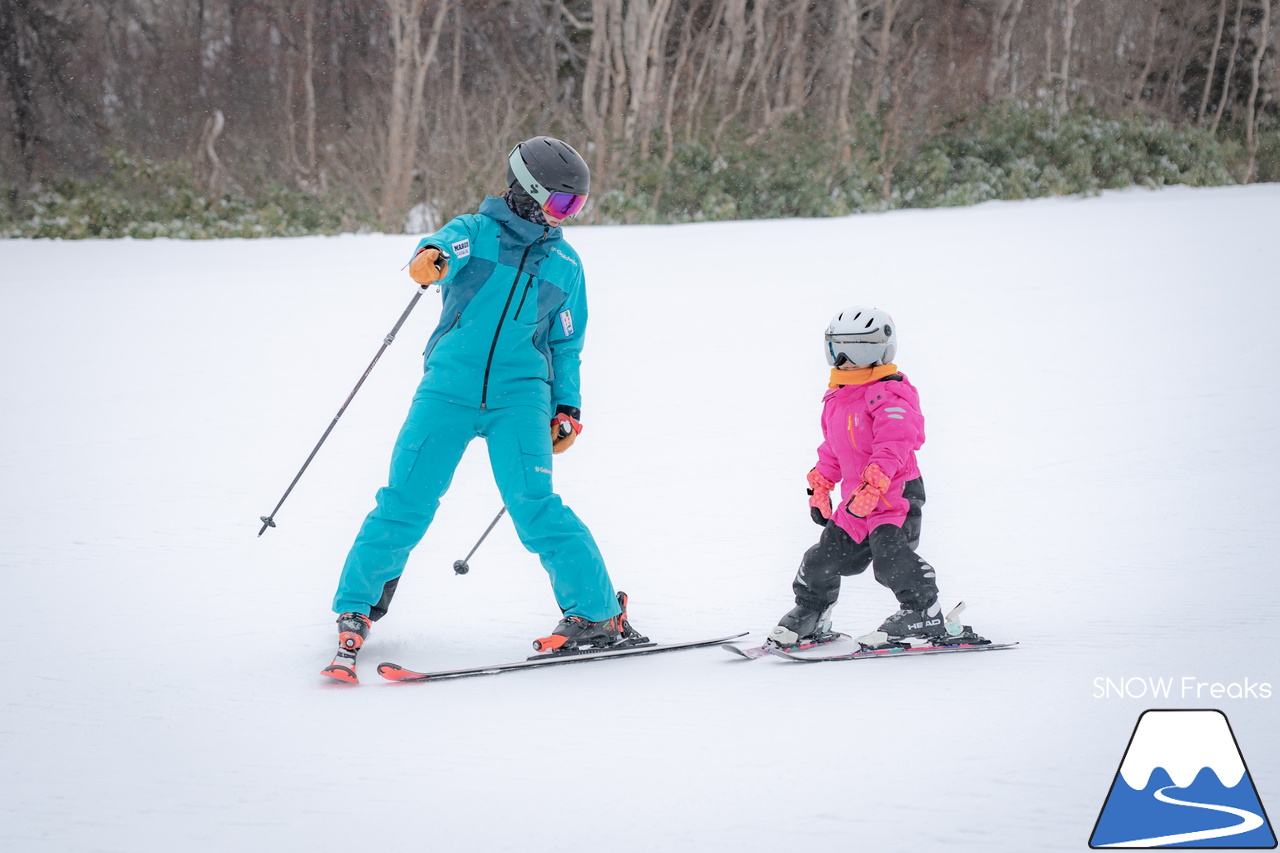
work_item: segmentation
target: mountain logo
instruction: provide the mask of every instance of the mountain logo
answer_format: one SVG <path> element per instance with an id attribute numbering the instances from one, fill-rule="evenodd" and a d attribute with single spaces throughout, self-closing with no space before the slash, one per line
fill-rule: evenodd
<path id="1" fill-rule="evenodd" d="M 1109 848 L 1149 849 L 1168 847 L 1191 848 L 1274 849 L 1278 844 L 1225 713 L 1217 710 L 1149 710 L 1140 715 L 1091 836 L 1089 846 L 1094 849 Z"/>

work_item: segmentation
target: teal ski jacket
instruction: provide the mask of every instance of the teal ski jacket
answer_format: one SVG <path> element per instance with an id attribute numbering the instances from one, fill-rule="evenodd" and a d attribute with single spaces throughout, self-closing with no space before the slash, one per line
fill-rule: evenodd
<path id="1" fill-rule="evenodd" d="M 486 197 L 477 213 L 459 216 L 419 242 L 417 249 L 433 246 L 448 254 L 448 273 L 442 280 L 442 314 L 425 350 L 424 376 L 417 393 L 480 409 L 530 405 L 552 412 L 560 405 L 581 409 L 579 382 L 580 355 L 588 316 L 582 265 L 577 253 L 563 238 L 562 228 L 535 224 L 513 213 L 502 198 Z"/>

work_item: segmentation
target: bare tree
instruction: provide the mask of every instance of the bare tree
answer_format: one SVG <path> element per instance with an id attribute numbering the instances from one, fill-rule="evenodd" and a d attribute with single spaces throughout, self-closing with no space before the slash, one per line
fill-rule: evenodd
<path id="1" fill-rule="evenodd" d="M 316 95 L 314 82 L 315 66 L 314 44 L 315 40 L 314 25 L 315 0 L 302 0 L 304 7 L 304 28 L 303 32 L 304 56 L 303 86 L 304 90 L 306 171 L 309 177 L 315 178 L 317 166 L 316 133 L 317 116 Z"/>
<path id="2" fill-rule="evenodd" d="M 854 80 L 854 69 L 859 37 L 859 0 L 838 0 L 836 7 L 836 23 L 834 41 L 836 93 L 833 110 L 835 117 L 835 129 L 840 141 L 842 159 L 847 161 L 851 152 L 849 142 L 851 97 Z"/>
<path id="3" fill-rule="evenodd" d="M 84 35 L 84 12 L 73 3 L 32 0 L 0 0 L 0 72 L 4 74 L 12 127 L 12 139 L 17 149 L 20 167 L 17 193 L 34 178 L 41 153 L 55 158 L 75 143 L 65 135 L 51 131 L 59 116 L 70 125 L 64 130 L 93 130 L 95 112 L 76 83 L 72 69 L 77 57 L 76 50 Z"/>
<path id="4" fill-rule="evenodd" d="M 386 0 L 393 50 L 386 135 L 384 178 L 379 207 L 380 218 L 385 226 L 397 230 L 401 227 L 409 206 L 408 202 L 420 131 L 427 73 L 434 62 L 450 0 L 438 0 L 433 20 L 423 42 L 422 24 L 427 0 Z"/>
<path id="5" fill-rule="evenodd" d="M 1241 18 L 1244 0 L 1237 0 L 1233 26 L 1233 43 L 1226 70 L 1224 74 L 1220 96 L 1213 120 L 1210 126 L 1210 133 L 1216 133 L 1219 124 L 1227 104 L 1233 80 L 1234 69 L 1239 51 L 1241 39 Z"/>
<path id="6" fill-rule="evenodd" d="M 902 0 L 881 0 L 879 37 L 871 77 L 871 84 L 864 110 L 871 115 L 876 113 L 884 92 L 885 80 L 885 72 L 889 62 L 893 43 L 891 37 L 895 18 Z"/>
<path id="7" fill-rule="evenodd" d="M 225 187 L 227 176 L 222 162 L 216 151 L 216 144 L 225 127 L 225 116 L 221 110 L 215 110 L 206 122 L 201 141 L 201 150 L 208 163 L 208 170 L 205 175 L 204 184 L 206 189 L 214 196 L 220 195 Z"/>
<path id="8" fill-rule="evenodd" d="M 1061 38 L 1063 51 L 1054 85 L 1056 108 L 1060 114 L 1066 111 L 1068 104 L 1067 100 L 1070 92 L 1071 66 L 1073 51 L 1073 37 L 1075 33 L 1076 11 L 1082 0 L 1062 0 Z"/>
<path id="9" fill-rule="evenodd" d="M 862 153 L 877 166 L 881 193 L 892 196 L 900 165 L 946 122 L 962 120 L 980 106 L 1007 98 L 1063 113 L 1083 105 L 1112 114 L 1134 109 L 1242 137 L 1259 168 L 1262 127 L 1276 115 L 1275 0 L 829 0 L 277 0 L 0 0 L 0 179 L 19 195 L 45 176 L 94 173 L 112 148 L 188 167 L 199 184 L 248 192 L 276 180 L 319 195 L 328 183 L 363 216 L 394 230 L 415 201 L 429 201 L 441 211 L 472 202 L 478 189 L 500 189 L 491 179 L 512 139 L 535 131 L 565 136 L 582 150 L 593 170 L 597 195 L 652 185 L 661 200 L 665 173 L 686 146 L 718 164 L 728 150 L 818 131 L 803 143 L 830 146 L 825 178 L 844 181 Z"/>
<path id="10" fill-rule="evenodd" d="M 1259 34 L 1256 40 L 1254 54 L 1251 65 L 1251 87 L 1247 102 L 1245 121 L 1246 147 L 1249 157 L 1245 175 L 1245 182 L 1254 181 L 1258 146 L 1256 119 L 1257 115 L 1256 108 L 1261 82 L 1261 66 L 1270 42 L 1271 8 L 1273 0 L 1260 0 L 1262 15 L 1259 27 Z"/>
<path id="11" fill-rule="evenodd" d="M 1196 125 L 1202 125 L 1216 71 L 1218 55 L 1220 47 L 1226 18 L 1227 0 L 1220 0 L 1218 18 L 1212 47 L 1206 69 L 1203 90 L 1199 106 L 1196 115 Z"/>
<path id="12" fill-rule="evenodd" d="M 988 99 L 995 99 L 998 81 L 1008 76 L 1012 63 L 1012 42 L 1015 29 L 1025 0 L 999 0 L 999 6 L 992 20 L 991 52 L 988 67 L 986 90 Z"/>
<path id="13" fill-rule="evenodd" d="M 1148 77 L 1151 73 L 1156 51 L 1156 47 L 1160 32 L 1160 19 L 1164 12 L 1163 7 L 1157 3 L 1152 12 L 1152 19 L 1149 28 L 1148 47 L 1144 63 L 1136 78 L 1132 82 L 1132 88 L 1126 92 L 1126 98 L 1132 103 L 1136 103 L 1142 100 Z"/>

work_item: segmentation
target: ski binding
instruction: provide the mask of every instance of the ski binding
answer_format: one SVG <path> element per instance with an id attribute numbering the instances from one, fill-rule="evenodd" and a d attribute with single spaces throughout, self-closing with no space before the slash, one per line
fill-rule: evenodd
<path id="1" fill-rule="evenodd" d="M 731 643 L 726 643 L 721 646 L 724 650 L 749 660 L 754 660 L 771 655 L 777 650 L 782 649 L 789 651 L 801 651 L 824 646 L 843 641 L 852 639 L 849 635 L 836 632 L 822 635 L 792 646 L 784 647 L 778 646 L 768 641 L 758 646 L 743 648 Z"/>

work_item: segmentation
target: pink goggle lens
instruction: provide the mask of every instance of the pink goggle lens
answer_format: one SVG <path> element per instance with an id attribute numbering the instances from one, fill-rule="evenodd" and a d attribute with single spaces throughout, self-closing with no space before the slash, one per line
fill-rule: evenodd
<path id="1" fill-rule="evenodd" d="M 558 219 L 564 219 L 577 215 L 583 208 L 589 196 L 560 192 L 552 192 L 542 207 L 545 212 Z"/>

